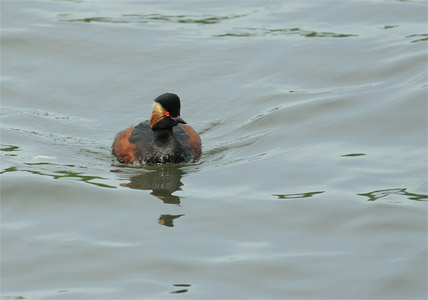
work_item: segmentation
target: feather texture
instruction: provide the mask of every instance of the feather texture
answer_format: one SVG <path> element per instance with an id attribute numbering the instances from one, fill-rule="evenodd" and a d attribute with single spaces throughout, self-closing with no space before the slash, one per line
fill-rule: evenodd
<path id="1" fill-rule="evenodd" d="M 150 124 L 150 128 L 153 128 L 154 125 L 164 118 L 165 114 L 167 111 L 163 108 L 161 104 L 155 102 L 153 106 L 152 115 L 151 114 Z"/>

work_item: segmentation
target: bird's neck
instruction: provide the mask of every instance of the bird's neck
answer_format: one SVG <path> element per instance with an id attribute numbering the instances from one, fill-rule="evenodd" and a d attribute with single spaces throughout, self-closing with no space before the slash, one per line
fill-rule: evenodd
<path id="1" fill-rule="evenodd" d="M 161 145 L 169 143 L 171 140 L 175 140 L 175 138 L 173 134 L 173 128 L 171 127 L 167 127 L 169 128 L 165 128 L 153 130 L 154 134 L 154 139 L 157 144 Z"/>

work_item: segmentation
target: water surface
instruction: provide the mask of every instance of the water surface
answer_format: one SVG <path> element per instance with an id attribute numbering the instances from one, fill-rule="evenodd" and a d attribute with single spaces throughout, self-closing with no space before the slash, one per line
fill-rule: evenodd
<path id="1" fill-rule="evenodd" d="M 1 1 L 1 296 L 5 299 L 246 299 L 421 299 L 427 297 L 427 6 L 425 1 L 234 1 L 230 2 L 192 1 Z M 199 163 L 175 166 L 131 167 L 116 163 L 109 150 L 116 132 L 149 118 L 153 98 L 164 92 L 176 92 L 182 99 L 182 117 L 202 136 L 203 155 Z"/>

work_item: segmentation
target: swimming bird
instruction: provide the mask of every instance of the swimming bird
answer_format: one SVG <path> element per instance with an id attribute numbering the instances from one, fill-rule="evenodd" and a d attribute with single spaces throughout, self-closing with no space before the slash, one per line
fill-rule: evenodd
<path id="1" fill-rule="evenodd" d="M 136 126 L 132 126 L 118 133 L 115 137 L 112 147 L 112 154 L 116 157 L 119 162 L 129 164 L 172 164 L 198 161 L 201 155 L 202 144 L 200 137 L 195 130 L 186 123 L 180 116 L 180 110 L 181 108 L 180 99 L 176 94 L 170 93 L 165 93 L 154 99 L 153 108 L 150 120 L 144 121 L 140 123 Z"/>

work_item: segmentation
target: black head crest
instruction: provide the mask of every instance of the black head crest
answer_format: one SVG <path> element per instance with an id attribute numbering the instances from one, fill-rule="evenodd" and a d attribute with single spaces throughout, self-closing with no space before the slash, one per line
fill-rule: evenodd
<path id="1" fill-rule="evenodd" d="M 180 115 L 180 110 L 181 106 L 180 103 L 180 99 L 176 94 L 170 93 L 165 93 L 155 98 L 155 102 L 160 104 L 172 117 L 176 117 Z"/>

